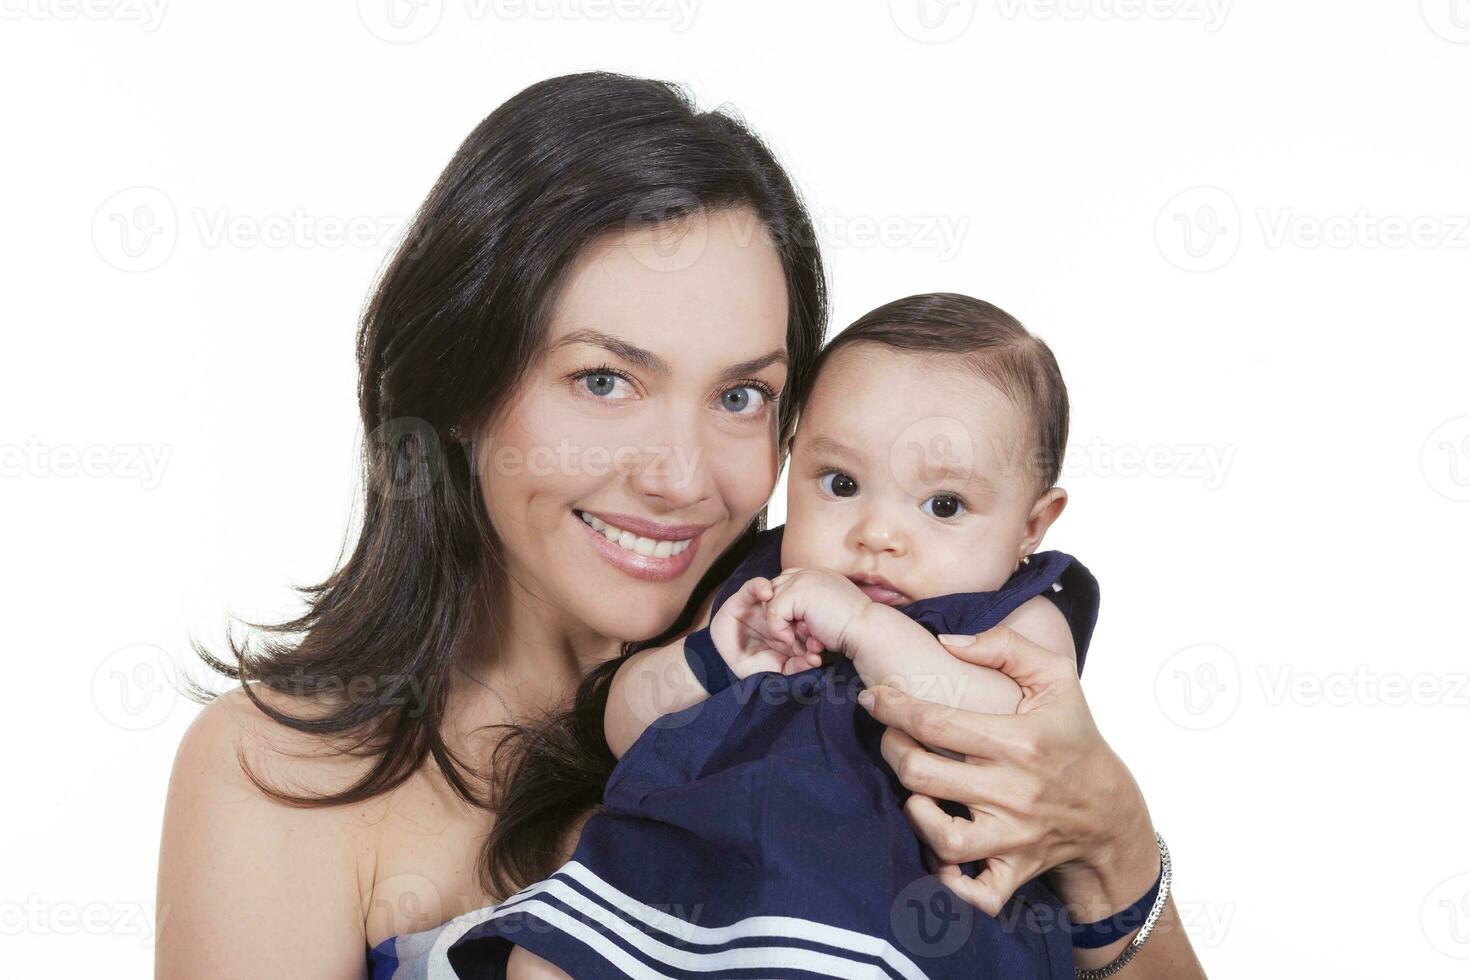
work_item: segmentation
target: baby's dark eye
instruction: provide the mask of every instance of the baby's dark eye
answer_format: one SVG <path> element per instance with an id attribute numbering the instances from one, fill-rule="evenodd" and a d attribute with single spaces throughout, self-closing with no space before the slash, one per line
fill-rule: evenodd
<path id="1" fill-rule="evenodd" d="M 932 516 L 942 519 L 950 519 L 964 512 L 964 504 L 959 498 L 948 494 L 937 494 L 924 502 L 923 509 Z"/>
<path id="2" fill-rule="evenodd" d="M 832 496 L 841 497 L 850 497 L 856 495 L 858 488 L 856 481 L 847 474 L 838 471 L 834 471 L 822 475 L 819 482 L 823 490 Z"/>

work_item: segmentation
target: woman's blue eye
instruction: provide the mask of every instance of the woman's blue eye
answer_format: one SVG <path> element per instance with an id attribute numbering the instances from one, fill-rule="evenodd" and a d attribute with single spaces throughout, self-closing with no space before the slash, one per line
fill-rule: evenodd
<path id="1" fill-rule="evenodd" d="M 724 408 L 734 414 L 749 415 L 757 412 L 765 405 L 766 395 L 759 389 L 750 385 L 742 385 L 728 389 L 721 394 L 721 403 Z"/>
<path id="2" fill-rule="evenodd" d="M 822 474 L 819 481 L 823 490 L 830 495 L 838 497 L 850 497 L 856 495 L 858 488 L 856 481 L 850 475 L 837 471 Z"/>
<path id="3" fill-rule="evenodd" d="M 941 519 L 950 519 L 957 516 L 965 511 L 964 503 L 958 498 L 949 494 L 938 494 L 926 500 L 922 506 L 926 513 Z"/>
<path id="4" fill-rule="evenodd" d="M 595 396 L 602 398 L 619 397 L 627 397 L 627 394 L 617 395 L 620 383 L 626 388 L 628 384 L 626 379 L 616 374 L 603 371 L 595 371 L 581 375 L 581 380 L 588 391 Z"/>

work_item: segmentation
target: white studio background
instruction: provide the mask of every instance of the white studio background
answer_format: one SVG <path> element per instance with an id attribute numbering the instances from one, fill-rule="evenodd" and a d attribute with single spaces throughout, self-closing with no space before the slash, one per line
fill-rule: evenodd
<path id="1" fill-rule="evenodd" d="M 192 660 L 189 635 L 217 647 L 228 615 L 271 621 L 300 609 L 291 585 L 318 581 L 331 570 L 355 513 L 358 441 L 352 352 L 355 318 L 396 234 L 466 133 L 496 105 L 533 80 L 598 67 L 686 82 L 703 105 L 733 104 L 791 167 L 823 230 L 838 328 L 878 303 L 917 291 L 958 289 L 1000 303 L 1055 346 L 1074 396 L 1071 506 L 1047 543 L 1080 555 L 1101 579 L 1105 599 L 1085 685 L 1102 730 L 1133 769 L 1175 854 L 1177 897 L 1202 960 L 1214 976 L 1456 977 L 1470 971 L 1470 866 L 1463 753 L 1470 722 L 1463 557 L 1470 552 L 1470 126 L 1470 7 L 1465 0 L 870 0 L 382 0 L 329 4 L 179 0 L 0 0 L 0 215 L 0 410 L 7 802 L 0 814 L 0 962 L 7 977 L 149 976 L 157 845 L 172 751 L 197 709 L 168 685 Z"/>

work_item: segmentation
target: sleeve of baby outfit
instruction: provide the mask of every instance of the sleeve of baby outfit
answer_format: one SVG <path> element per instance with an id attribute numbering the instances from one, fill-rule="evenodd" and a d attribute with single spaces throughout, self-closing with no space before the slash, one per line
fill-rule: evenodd
<path id="1" fill-rule="evenodd" d="M 713 695 L 731 685 L 737 679 L 717 650 L 707 627 L 687 636 L 684 641 L 685 658 L 695 677 L 709 694 Z"/>
<path id="2" fill-rule="evenodd" d="M 780 572 L 780 550 L 784 527 L 777 527 L 760 532 L 755 538 L 748 552 L 734 571 L 718 589 L 711 611 L 711 616 L 717 614 L 721 606 L 749 579 L 756 576 L 773 577 Z M 685 657 L 694 675 L 712 696 L 738 680 L 718 653 L 707 626 L 685 637 Z"/>
<path id="3" fill-rule="evenodd" d="M 1053 587 L 1044 593 L 1060 610 L 1070 626 L 1073 636 L 1078 675 L 1082 673 L 1099 612 L 1100 592 L 1097 580 L 1081 562 L 1072 558 L 1066 565 Z"/>

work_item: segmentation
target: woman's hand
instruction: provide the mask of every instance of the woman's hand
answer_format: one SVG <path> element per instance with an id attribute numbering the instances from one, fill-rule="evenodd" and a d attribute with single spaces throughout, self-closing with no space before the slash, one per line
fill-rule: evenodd
<path id="1" fill-rule="evenodd" d="M 1161 865 L 1147 806 L 1130 772 L 1100 735 L 1083 696 L 1073 660 L 1042 648 L 1004 625 L 973 637 L 942 636 L 940 640 L 956 658 L 1004 672 L 1023 689 L 1016 715 L 980 714 L 912 698 L 890 687 L 872 687 L 871 714 L 889 727 L 882 741 L 883 757 L 912 794 L 905 806 L 907 816 L 936 862 L 934 870 L 956 894 L 994 917 L 1023 883 L 1045 872 L 1075 922 L 1098 921 L 1130 905 L 1153 886 Z M 1130 969 L 1130 975 L 1151 976 L 1155 964 L 1166 960 L 1177 976 L 1202 976 L 1171 908 L 1157 933 Z M 1079 966 L 1106 962 L 1124 946 L 1120 943 L 1090 955 L 1079 953 Z M 966 804 L 973 819 L 953 818 L 937 805 L 937 798 Z M 973 880 L 960 872 L 959 863 L 984 859 L 986 868 Z M 963 754 L 963 762 L 925 750 L 920 742 Z"/>

